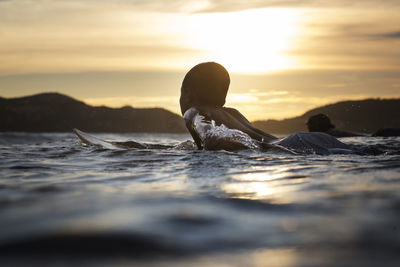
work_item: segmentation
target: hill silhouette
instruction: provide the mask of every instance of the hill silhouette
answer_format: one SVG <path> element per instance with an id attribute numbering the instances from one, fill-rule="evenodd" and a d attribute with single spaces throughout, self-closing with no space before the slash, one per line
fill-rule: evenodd
<path id="1" fill-rule="evenodd" d="M 10 99 L 0 98 L 0 131 L 46 132 L 70 132 L 73 128 L 77 128 L 91 132 L 116 132 L 120 133 L 129 132 L 181 133 L 187 131 L 181 116 L 161 108 L 148 108 L 138 109 L 127 106 L 120 108 L 111 108 L 103 106 L 91 106 L 65 95 L 54 93 L 44 93 L 31 96 Z"/>
<path id="2" fill-rule="evenodd" d="M 74 127 L 90 132 L 113 132 L 117 133 L 136 132 L 175 133 L 186 133 L 187 131 L 181 116 L 161 108 L 143 108 L 139 109 L 128 106 L 120 108 L 111 108 L 103 106 L 91 106 L 68 96 L 57 93 L 44 93 L 31 96 L 16 98 L 0 98 L 0 131 L 45 132 L 70 132 Z M 326 114 L 337 128 L 342 130 L 363 133 L 371 133 L 383 127 L 400 127 L 400 99 L 368 99 L 357 101 L 345 101 L 316 108 L 308 111 L 301 116 L 280 120 L 253 121 L 254 126 L 269 133 L 286 134 L 307 130 L 305 123 L 310 116 L 322 113 Z"/>
<path id="3" fill-rule="evenodd" d="M 337 129 L 354 132 L 365 133 L 371 133 L 381 128 L 388 127 L 400 127 L 400 99 L 365 99 L 367 100 L 351 101 L 345 101 L 327 105 L 310 110 L 300 116 L 281 120 L 273 120 L 257 121 L 253 122 L 254 126 L 267 132 L 285 134 L 308 130 L 305 124 L 309 117 L 321 113 L 326 114 L 331 120 Z"/>

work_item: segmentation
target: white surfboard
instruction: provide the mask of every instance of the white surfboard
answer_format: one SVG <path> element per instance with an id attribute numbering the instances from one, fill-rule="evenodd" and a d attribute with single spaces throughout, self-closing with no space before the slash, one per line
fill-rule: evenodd
<path id="1" fill-rule="evenodd" d="M 82 143 L 89 145 L 94 145 L 99 146 L 106 149 L 120 149 L 118 150 L 125 149 L 121 147 L 116 145 L 112 142 L 104 140 L 101 139 L 84 132 L 77 129 L 73 129 L 74 133 L 78 136 Z"/>

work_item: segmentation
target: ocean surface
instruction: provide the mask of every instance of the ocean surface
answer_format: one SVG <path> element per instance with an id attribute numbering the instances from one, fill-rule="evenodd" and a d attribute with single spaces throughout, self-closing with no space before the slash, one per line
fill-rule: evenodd
<path id="1" fill-rule="evenodd" d="M 93 134 L 103 139 L 119 141 L 133 140 L 142 142 L 182 146 L 174 149 L 109 150 L 83 144 L 72 132 L 55 134 L 0 133 L 0 266 L 255 266 L 400 266 L 400 137 L 383 138 L 361 137 L 340 139 L 351 145 L 372 147 L 386 152 L 379 155 L 293 155 L 282 152 L 249 150 L 236 152 L 195 150 L 192 142 L 183 142 L 192 138 L 185 134 Z"/>

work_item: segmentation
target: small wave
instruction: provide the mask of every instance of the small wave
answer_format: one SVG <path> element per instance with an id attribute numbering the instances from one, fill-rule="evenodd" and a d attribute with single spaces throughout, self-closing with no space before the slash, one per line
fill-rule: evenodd
<path id="1" fill-rule="evenodd" d="M 19 170 L 23 170 L 38 169 L 42 169 L 47 170 L 51 169 L 51 167 L 38 165 L 17 165 L 15 166 L 11 166 L 10 169 Z"/>

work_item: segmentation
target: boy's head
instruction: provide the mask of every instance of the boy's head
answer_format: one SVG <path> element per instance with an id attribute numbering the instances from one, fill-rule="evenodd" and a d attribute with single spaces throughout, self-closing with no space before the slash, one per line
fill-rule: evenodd
<path id="1" fill-rule="evenodd" d="M 331 122 L 329 118 L 329 117 L 324 114 L 321 113 L 310 117 L 307 122 L 307 125 L 310 132 L 326 132 L 330 130 L 335 128 L 335 127 Z"/>
<path id="2" fill-rule="evenodd" d="M 221 107 L 225 104 L 225 100 L 230 82 L 230 78 L 226 69 L 220 64 L 213 62 L 207 62 L 205 63 L 201 63 L 195 66 L 186 74 L 182 84 L 181 90 L 180 105 L 182 114 L 191 107 L 196 106 L 206 106 Z"/>

